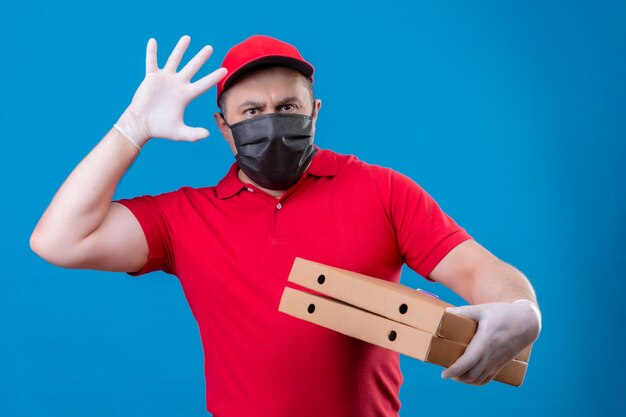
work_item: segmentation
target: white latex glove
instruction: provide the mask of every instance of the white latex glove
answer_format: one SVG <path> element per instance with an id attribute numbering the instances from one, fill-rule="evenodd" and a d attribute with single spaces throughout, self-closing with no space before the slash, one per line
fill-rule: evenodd
<path id="1" fill-rule="evenodd" d="M 518 300 L 514 303 L 498 302 L 447 308 L 447 311 L 470 318 L 478 322 L 478 328 L 476 333 L 463 354 L 454 364 L 442 372 L 442 378 L 449 379 L 474 385 L 483 385 L 490 382 L 503 367 L 525 348 L 537 339 L 541 330 L 541 314 L 536 304 L 529 300 Z"/>
<path id="2" fill-rule="evenodd" d="M 184 124 L 184 112 L 187 105 L 194 99 L 205 92 L 223 78 L 228 71 L 221 67 L 191 84 L 190 79 L 196 74 L 212 53 L 212 47 L 208 45 L 204 46 L 179 72 L 176 72 L 183 55 L 189 44 L 191 38 L 187 35 L 181 37 L 168 59 L 163 69 L 159 69 L 157 65 L 157 46 L 155 38 L 150 38 L 147 45 L 146 60 L 146 76 L 135 93 L 131 103 L 116 123 L 116 127 L 126 135 L 139 149 L 151 138 L 156 137 L 174 140 L 197 141 L 206 137 L 210 134 L 207 129 L 199 127 L 190 127 Z"/>

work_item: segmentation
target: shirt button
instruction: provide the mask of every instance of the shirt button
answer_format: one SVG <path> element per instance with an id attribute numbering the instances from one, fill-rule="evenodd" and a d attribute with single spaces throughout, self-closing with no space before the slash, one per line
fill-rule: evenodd
<path id="1" fill-rule="evenodd" d="M 282 208 L 282 204 L 280 203 L 279 202 L 276 206 L 277 209 L 281 209 Z"/>
<path id="2" fill-rule="evenodd" d="M 248 186 L 247 191 L 251 192 L 255 191 L 251 188 L 249 187 Z"/>

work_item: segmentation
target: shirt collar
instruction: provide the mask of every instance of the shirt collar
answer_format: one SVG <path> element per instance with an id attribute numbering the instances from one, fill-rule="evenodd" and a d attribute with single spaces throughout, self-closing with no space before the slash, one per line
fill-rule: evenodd
<path id="1" fill-rule="evenodd" d="M 337 173 L 337 163 L 335 153 L 328 149 L 322 149 L 314 144 L 317 151 L 304 175 L 310 175 L 319 177 L 330 176 L 335 176 Z M 237 173 L 239 167 L 236 160 L 231 166 L 226 175 L 220 180 L 216 186 L 216 193 L 218 198 L 223 199 L 228 198 L 236 194 L 247 186 L 238 178 Z"/>

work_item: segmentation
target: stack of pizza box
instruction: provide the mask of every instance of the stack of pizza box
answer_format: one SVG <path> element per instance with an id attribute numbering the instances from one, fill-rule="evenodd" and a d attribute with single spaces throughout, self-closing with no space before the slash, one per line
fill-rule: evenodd
<path id="1" fill-rule="evenodd" d="M 429 363 L 449 367 L 462 355 L 477 330 L 477 322 L 466 317 L 447 312 L 446 308 L 452 306 L 436 297 L 407 286 L 297 257 L 287 280 L 318 294 L 285 286 L 278 310 L 292 316 Z M 521 386 L 525 375 L 532 345 L 531 344 L 501 369 L 493 380 L 516 386 Z"/>

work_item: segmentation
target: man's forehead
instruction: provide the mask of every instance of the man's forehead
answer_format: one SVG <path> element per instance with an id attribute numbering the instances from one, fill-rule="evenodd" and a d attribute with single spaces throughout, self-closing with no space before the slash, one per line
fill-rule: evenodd
<path id="1" fill-rule="evenodd" d="M 270 80 L 262 77 L 248 79 L 234 85 L 229 89 L 228 96 L 234 101 L 238 102 L 251 100 L 252 101 L 265 102 L 269 99 L 273 101 L 283 101 L 289 98 L 301 101 L 305 99 L 308 95 L 308 89 L 306 85 L 306 80 L 301 80 L 296 77 L 283 78 Z"/>
<path id="2" fill-rule="evenodd" d="M 294 70 L 289 70 L 290 72 L 276 70 L 278 71 L 260 71 L 247 75 L 228 89 L 233 91 L 252 90 L 266 90 L 270 89 L 274 90 L 289 89 L 297 89 L 306 87 L 306 81 L 303 75 Z"/>
<path id="3" fill-rule="evenodd" d="M 264 65 L 252 68 L 238 77 L 239 79 L 237 83 L 243 82 L 249 79 L 258 79 L 271 77 L 274 78 L 278 77 L 283 78 L 296 79 L 301 77 L 306 78 L 304 75 L 295 69 L 287 66 L 271 64 L 273 65 Z"/>

